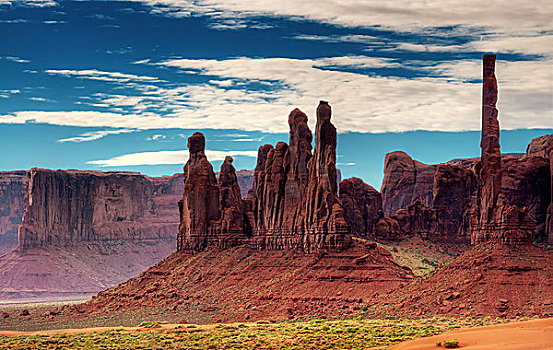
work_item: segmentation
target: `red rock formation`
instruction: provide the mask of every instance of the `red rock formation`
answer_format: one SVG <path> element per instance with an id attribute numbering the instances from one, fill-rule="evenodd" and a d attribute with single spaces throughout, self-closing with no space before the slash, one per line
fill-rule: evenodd
<path id="1" fill-rule="evenodd" d="M 244 209 L 235 168 L 232 164 L 234 158 L 227 156 L 222 164 L 218 183 L 219 187 L 219 202 L 221 214 L 221 227 L 220 232 L 223 234 L 244 234 Z"/>
<path id="2" fill-rule="evenodd" d="M 286 175 L 286 180 L 283 202 L 283 213 L 281 229 L 287 232 L 293 232 L 297 224 L 296 220 L 300 214 L 301 207 L 308 182 L 308 163 L 312 157 L 312 134 L 307 124 L 308 118 L 303 112 L 296 108 L 290 113 L 288 121 L 290 129 L 290 133 L 289 146 L 285 155 L 284 164 Z"/>
<path id="3" fill-rule="evenodd" d="M 8 171 L 4 172 L 0 172 L 0 255 L 16 247 L 17 245 L 17 233 L 22 220 L 24 209 L 24 199 L 27 188 L 27 176 L 26 171 Z"/>
<path id="4" fill-rule="evenodd" d="M 551 135 L 546 135 L 532 140 L 528 146 L 526 154 L 531 157 L 532 156 L 542 157 L 549 161 L 549 165 L 550 181 L 549 204 L 545 214 L 546 218 L 544 224 L 544 235 L 546 243 L 553 245 L 553 134 Z"/>
<path id="5" fill-rule="evenodd" d="M 496 108 L 497 94 L 497 82 L 495 76 L 495 55 L 484 55 L 483 78 L 482 135 L 481 145 L 482 151 L 480 166 L 477 165 L 478 185 L 476 202 L 472 209 L 471 222 L 471 243 L 476 244 L 490 240 L 508 243 L 518 243 L 529 242 L 532 238 L 535 227 L 535 221 L 526 208 L 520 209 L 514 205 L 510 205 L 502 192 L 501 182 L 502 178 L 501 155 L 499 143 L 499 131 L 498 112 Z"/>
<path id="6" fill-rule="evenodd" d="M 173 239 L 176 227 L 175 216 L 158 217 L 156 204 L 153 198 L 156 187 L 151 179 L 138 173 L 65 170 L 55 170 L 35 169 L 28 171 L 29 182 L 23 219 L 19 232 L 19 247 L 23 249 L 41 246 L 62 246 L 80 242 L 87 242 L 109 240 L 130 240 Z"/>
<path id="7" fill-rule="evenodd" d="M 208 245 L 208 241 L 215 236 L 214 227 L 213 222 L 220 220 L 219 197 L 219 189 L 213 168 L 205 154 L 205 138 L 203 134 L 196 132 L 188 139 L 189 158 L 184 167 L 184 192 L 183 197 L 179 202 L 180 222 L 177 241 L 177 250 L 181 250 L 195 252 L 203 250 Z"/>
<path id="8" fill-rule="evenodd" d="M 314 249 L 334 247 L 343 248 L 349 244 L 348 227 L 344 217 L 343 210 L 339 201 L 337 192 L 336 157 L 337 136 L 335 127 L 331 122 L 331 108 L 327 101 L 320 101 L 317 111 L 317 121 L 315 133 L 315 147 L 313 156 L 308 165 L 309 171 L 308 182 L 304 199 L 296 226 L 297 231 L 306 233 L 303 243 L 305 252 Z"/>
<path id="9" fill-rule="evenodd" d="M 432 187 L 434 179 L 434 174 L 436 170 L 436 165 L 427 165 L 412 159 L 409 155 L 401 151 L 397 151 L 386 154 L 385 161 L 383 184 L 381 189 L 383 204 L 383 214 L 390 217 L 400 209 L 404 209 L 410 204 L 419 199 L 425 206 L 432 206 Z"/>
<path id="10" fill-rule="evenodd" d="M 438 220 L 436 210 L 430 208 L 424 205 L 421 200 L 417 200 L 413 203 L 408 205 L 406 209 L 400 209 L 392 216 L 388 216 L 381 219 L 377 222 L 376 227 L 375 234 L 377 238 L 388 240 L 402 240 L 417 234 L 421 235 L 424 238 L 435 239 Z"/>
<path id="11" fill-rule="evenodd" d="M 433 238 L 434 240 L 455 242 L 455 241 L 466 242 L 470 242 L 470 208 L 473 197 L 476 190 L 476 177 L 472 171 L 454 165 L 446 164 L 439 164 L 434 177 L 433 194 L 433 204 L 432 208 L 436 210 L 437 226 Z"/>
<path id="12" fill-rule="evenodd" d="M 345 219 L 349 227 L 349 232 L 355 236 L 368 238 L 373 236 L 377 222 L 382 216 L 382 201 L 381 194 L 369 185 L 364 183 L 360 178 L 349 178 L 341 182 L 339 187 L 340 191 L 339 195 L 345 215 Z"/>

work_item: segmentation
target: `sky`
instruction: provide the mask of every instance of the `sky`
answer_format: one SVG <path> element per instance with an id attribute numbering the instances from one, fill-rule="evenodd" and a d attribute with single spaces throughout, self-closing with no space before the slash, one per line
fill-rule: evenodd
<path id="1" fill-rule="evenodd" d="M 382 180 L 385 153 L 402 149 L 421 162 L 437 163 L 456 158 L 479 156 L 482 54 L 496 53 L 502 152 L 523 152 L 532 138 L 553 132 L 553 1 L 475 1 L 429 0 L 425 1 L 321 0 L 144 0 L 118 1 L 0 0 L 0 170 L 28 169 L 32 167 L 139 171 L 155 177 L 180 172 L 187 159 L 186 139 L 195 131 L 203 131 L 207 139 L 207 156 L 217 170 L 226 155 L 234 156 L 236 169 L 253 169 L 259 145 L 288 140 L 287 115 L 296 107 L 308 114 L 310 127 L 314 130 L 318 100 L 330 101 L 338 134 L 338 164 L 344 178 L 356 175 L 379 190 Z"/>

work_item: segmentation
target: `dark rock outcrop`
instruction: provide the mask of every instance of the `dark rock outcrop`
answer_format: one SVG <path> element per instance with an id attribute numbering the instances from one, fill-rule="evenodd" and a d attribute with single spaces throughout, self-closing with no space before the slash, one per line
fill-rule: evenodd
<path id="1" fill-rule="evenodd" d="M 496 108 L 497 96 L 497 83 L 495 75 L 495 55 L 484 55 L 483 64 L 483 88 L 482 111 L 482 135 L 481 144 L 482 152 L 480 164 L 476 166 L 478 179 L 478 185 L 476 201 L 472 208 L 471 221 L 471 243 L 476 244 L 488 241 L 497 241 L 512 244 L 524 243 L 532 240 L 535 227 L 535 220 L 526 208 L 521 209 L 514 205 L 510 205 L 502 190 L 502 166 L 499 139 L 499 131 L 498 112 Z"/>
<path id="2" fill-rule="evenodd" d="M 345 219 L 349 227 L 349 232 L 355 236 L 367 238 L 372 238 L 374 234 L 377 222 L 382 216 L 382 201 L 381 194 L 375 189 L 358 178 L 351 178 L 343 180 L 340 184 L 340 193 L 339 195 L 345 215 Z"/>
<path id="3" fill-rule="evenodd" d="M 434 180 L 434 174 L 436 170 L 436 165 L 428 165 L 412 159 L 407 153 L 400 151 L 397 151 L 386 154 L 385 160 L 383 184 L 381 189 L 383 204 L 383 212 L 385 216 L 390 216 L 396 213 L 399 209 L 403 209 L 418 199 L 426 206 L 432 206 L 432 187 Z"/>
<path id="4" fill-rule="evenodd" d="M 315 135 L 315 147 L 313 156 L 309 163 L 309 173 L 304 202 L 301 206 L 301 211 L 296 224 L 296 232 L 305 232 L 304 250 L 335 247 L 339 248 L 346 247 L 349 243 L 347 235 L 348 229 L 338 197 L 336 165 L 336 156 L 337 136 L 336 129 L 331 122 L 331 106 L 325 101 L 321 101 L 317 109 L 317 121 Z"/>
<path id="5" fill-rule="evenodd" d="M 553 134 L 547 135 L 533 139 L 528 146 L 526 154 L 530 157 L 541 157 L 547 160 L 549 164 L 550 181 L 549 186 L 550 189 L 549 194 L 549 203 L 545 215 L 545 219 L 543 233 L 546 243 L 553 244 Z"/>
<path id="6" fill-rule="evenodd" d="M 437 224 L 433 239 L 437 240 L 453 242 L 457 241 L 464 242 L 470 241 L 470 208 L 472 200 L 476 190 L 476 177 L 471 170 L 448 164 L 439 164 L 434 178 L 433 193 L 433 207 L 436 211 Z"/>
<path id="7" fill-rule="evenodd" d="M 437 231 L 437 222 L 438 222 L 436 210 L 430 208 L 424 205 L 421 200 L 417 200 L 413 203 L 408 205 L 406 209 L 400 209 L 392 216 L 388 216 L 381 219 L 377 222 L 376 227 L 375 234 L 377 238 L 387 240 L 402 240 L 414 235 L 418 234 L 425 238 L 435 239 L 435 235 Z"/>

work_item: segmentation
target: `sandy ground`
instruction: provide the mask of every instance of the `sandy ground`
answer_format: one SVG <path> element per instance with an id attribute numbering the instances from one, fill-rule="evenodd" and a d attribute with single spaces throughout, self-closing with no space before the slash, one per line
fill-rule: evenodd
<path id="1" fill-rule="evenodd" d="M 444 349 L 444 347 L 438 347 L 437 342 L 456 339 L 459 341 L 459 348 L 463 349 L 480 350 L 492 350 L 496 349 L 509 350 L 514 350 L 553 349 L 553 318 L 549 318 L 522 322 L 515 322 L 498 325 L 463 329 L 444 333 L 440 335 L 402 343 L 396 345 L 390 348 L 392 350 L 407 350 Z"/>

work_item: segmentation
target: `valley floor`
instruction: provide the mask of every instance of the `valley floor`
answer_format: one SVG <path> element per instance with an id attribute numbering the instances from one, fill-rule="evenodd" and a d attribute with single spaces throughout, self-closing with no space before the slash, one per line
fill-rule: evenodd
<path id="1" fill-rule="evenodd" d="M 500 321 L 488 319 L 466 319 L 462 320 L 440 318 L 413 320 L 381 320 L 365 319 L 361 316 L 347 319 L 314 319 L 306 321 L 259 321 L 252 323 L 213 324 L 209 325 L 173 324 L 162 322 L 146 322 L 134 327 L 105 327 L 74 329 L 65 329 L 29 332 L 11 331 L 0 331 L 0 349 L 42 349 L 46 348 L 67 349 L 160 349 L 330 349 L 437 349 L 444 348 L 444 343 L 458 340 L 458 347 L 465 349 L 551 349 L 553 342 L 553 319 L 536 319 L 519 322 L 512 321 L 496 325 L 489 325 Z"/>

